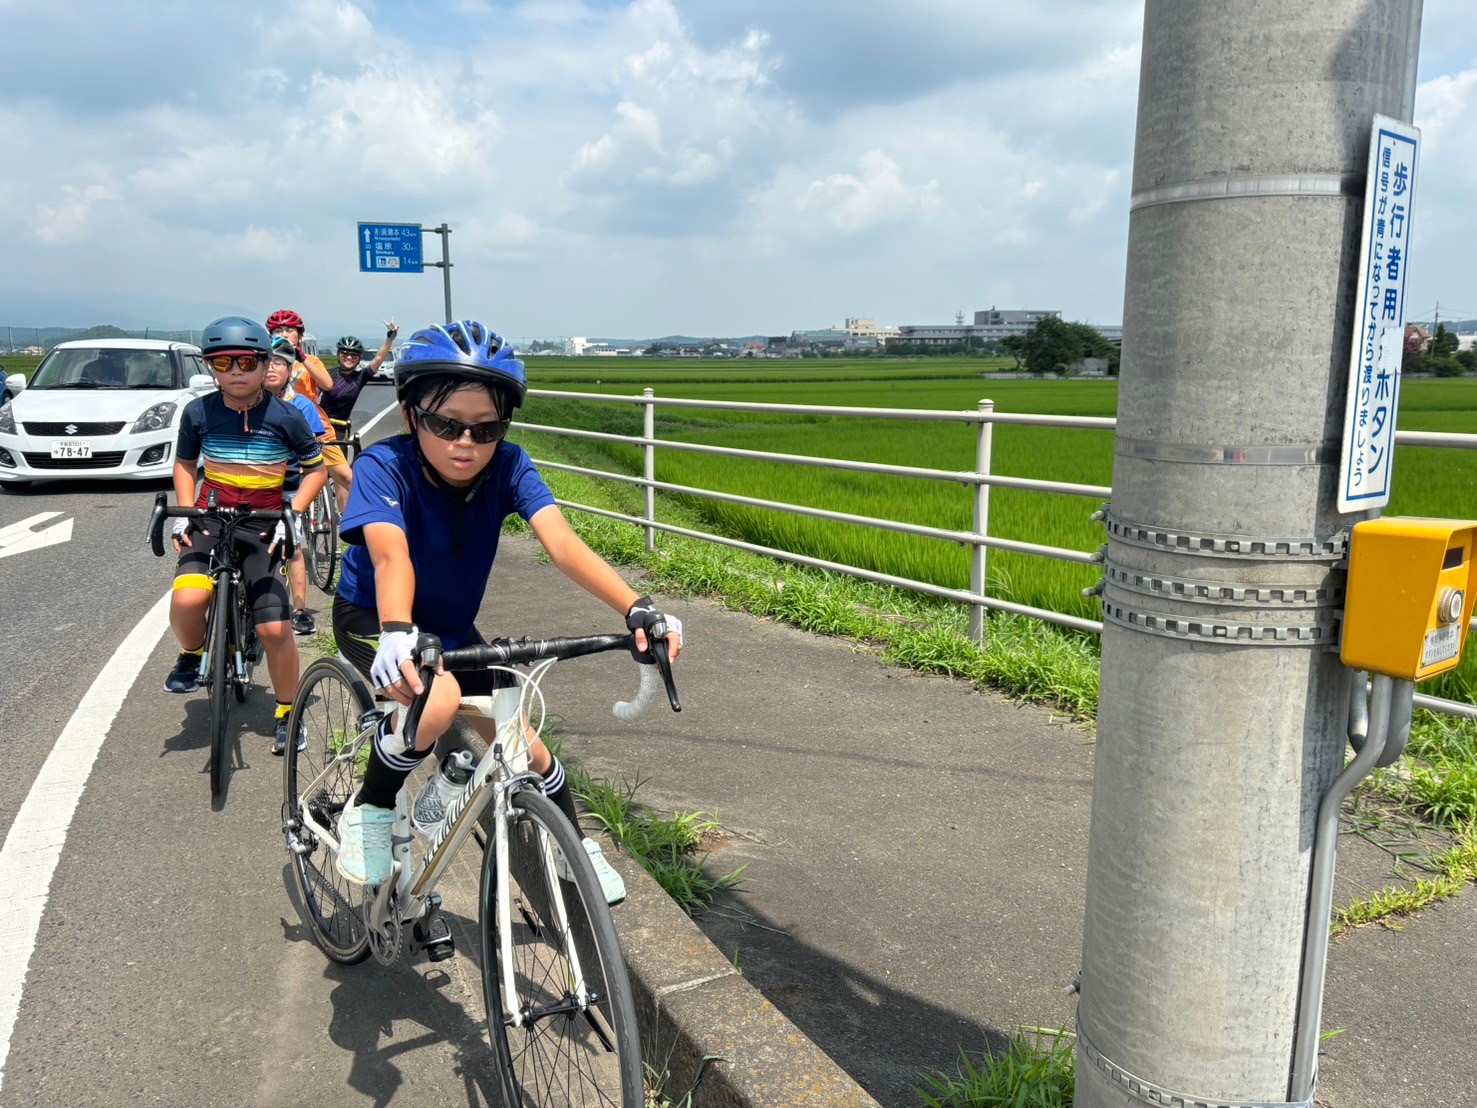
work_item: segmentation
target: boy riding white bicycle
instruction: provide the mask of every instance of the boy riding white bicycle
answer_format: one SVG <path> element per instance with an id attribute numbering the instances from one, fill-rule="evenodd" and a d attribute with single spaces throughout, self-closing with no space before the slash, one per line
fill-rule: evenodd
<path id="1" fill-rule="evenodd" d="M 640 652 L 649 651 L 648 634 L 665 638 L 674 661 L 682 647 L 681 621 L 657 611 L 574 533 L 524 450 L 503 440 L 527 390 L 524 367 L 501 337 L 476 321 L 463 321 L 419 330 L 405 344 L 396 365 L 395 388 L 409 432 L 373 445 L 360 456 L 340 535 L 349 545 L 333 608 L 334 633 L 341 653 L 386 697 L 405 707 L 424 690 L 411 657 L 420 633 L 436 634 L 448 650 L 480 641 L 473 622 L 485 592 L 504 519 L 515 512 L 525 519 L 559 571 L 624 617 Z M 496 671 L 439 676 L 431 688 L 412 751 L 387 727 L 375 739 L 362 787 L 339 818 L 339 872 L 350 881 L 378 885 L 392 876 L 391 836 L 395 799 L 405 781 L 455 719 L 463 696 L 486 696 L 502 683 Z M 573 800 L 561 763 L 531 734 L 531 766 L 543 779 L 543 790 L 578 830 Z M 619 878 L 591 839 L 584 842 L 605 892 L 612 902 L 624 895 Z"/>

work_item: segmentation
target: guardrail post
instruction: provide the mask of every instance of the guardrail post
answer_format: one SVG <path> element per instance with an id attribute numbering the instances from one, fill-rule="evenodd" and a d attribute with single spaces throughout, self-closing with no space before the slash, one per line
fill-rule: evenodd
<path id="1" fill-rule="evenodd" d="M 643 436 L 647 441 L 644 447 L 644 478 L 648 483 L 645 487 L 645 518 L 649 524 L 655 522 L 655 489 L 651 483 L 655 478 L 655 448 L 653 444 L 655 424 L 654 415 L 654 390 L 646 387 L 643 391 L 644 423 Z M 655 551 L 655 529 L 648 525 L 645 529 L 645 550 L 650 553 Z"/>
<path id="2" fill-rule="evenodd" d="M 991 471 L 993 422 L 983 418 L 978 427 L 976 472 L 987 477 Z M 988 536 L 989 501 L 990 487 L 987 483 L 975 484 L 973 532 L 981 538 Z M 988 550 L 983 544 L 975 543 L 971 552 L 971 591 L 978 596 L 985 597 Z M 978 603 L 971 605 L 970 622 L 970 634 L 973 641 L 984 645 L 984 607 Z M 994 400 L 982 399 L 977 407 L 981 415 L 988 416 L 994 413 Z"/>

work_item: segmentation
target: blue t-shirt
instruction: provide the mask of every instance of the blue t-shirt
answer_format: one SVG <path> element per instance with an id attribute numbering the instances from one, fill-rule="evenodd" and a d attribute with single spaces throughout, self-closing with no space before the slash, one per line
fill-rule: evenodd
<path id="1" fill-rule="evenodd" d="M 523 448 L 504 441 L 494 455 L 487 480 L 467 504 L 457 494 L 437 488 L 426 478 L 409 435 L 402 435 L 375 444 L 358 457 L 354 466 L 354 479 L 340 534 L 351 547 L 345 555 L 337 595 L 349 604 L 372 609 L 377 607 L 374 567 L 363 537 L 363 528 L 370 523 L 391 523 L 406 532 L 415 579 L 412 619 L 422 631 L 439 636 L 447 648 L 461 647 L 472 640 L 474 623 L 491 572 L 504 519 L 515 512 L 527 521 L 555 499 Z"/>

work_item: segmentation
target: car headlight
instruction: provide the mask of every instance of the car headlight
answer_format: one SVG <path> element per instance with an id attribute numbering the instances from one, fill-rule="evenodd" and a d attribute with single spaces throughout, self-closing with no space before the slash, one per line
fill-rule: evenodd
<path id="1" fill-rule="evenodd" d="M 0 433 L 9 434 L 17 434 L 12 404 L 8 402 L 0 407 Z"/>
<path id="2" fill-rule="evenodd" d="M 131 433 L 138 433 L 162 430 L 169 426 L 178 403 L 174 401 L 168 401 L 152 406 L 139 416 L 131 428 Z"/>

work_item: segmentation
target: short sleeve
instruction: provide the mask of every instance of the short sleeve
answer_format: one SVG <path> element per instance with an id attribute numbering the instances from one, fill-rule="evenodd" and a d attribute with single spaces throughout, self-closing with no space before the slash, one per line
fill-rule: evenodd
<path id="1" fill-rule="evenodd" d="M 309 429 L 315 436 L 320 436 L 326 433 L 327 429 L 324 425 L 315 405 L 299 395 L 298 399 L 305 401 L 300 404 L 294 401 L 294 405 L 308 423 Z"/>
<path id="2" fill-rule="evenodd" d="M 288 443 L 304 472 L 323 463 L 321 445 L 311 430 L 303 414 L 294 405 L 284 405 L 288 414 L 283 422 Z"/>
<path id="3" fill-rule="evenodd" d="M 511 507 L 524 521 L 530 521 L 534 515 L 545 507 L 555 505 L 555 498 L 530 458 L 521 448 L 515 448 L 517 452 L 513 465 L 511 477 Z"/>
<path id="4" fill-rule="evenodd" d="M 409 494 L 402 479 L 389 462 L 390 456 L 381 450 L 372 448 L 357 458 L 354 467 L 354 477 L 345 514 L 340 525 L 340 536 L 351 545 L 363 545 L 363 527 L 372 523 L 389 523 L 407 532 L 404 506 Z"/>
<path id="5" fill-rule="evenodd" d="M 202 448 L 201 439 L 201 426 L 203 422 L 203 411 L 204 397 L 199 397 L 189 403 L 185 408 L 181 416 L 176 447 L 176 460 L 191 462 L 198 460 Z"/>

